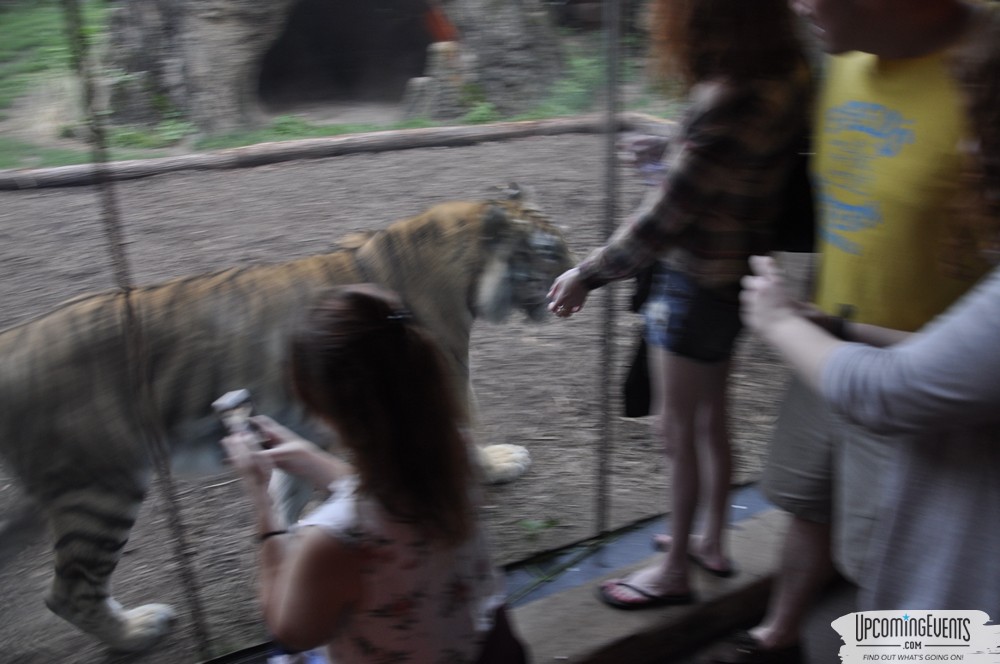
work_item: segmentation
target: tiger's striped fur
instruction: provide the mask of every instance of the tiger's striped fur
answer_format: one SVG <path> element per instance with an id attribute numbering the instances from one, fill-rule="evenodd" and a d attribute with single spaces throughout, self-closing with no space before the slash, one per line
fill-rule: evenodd
<path id="1" fill-rule="evenodd" d="M 434 333 L 449 361 L 467 418 L 471 418 L 468 365 L 469 337 L 475 317 L 500 321 L 517 308 L 537 320 L 545 316 L 546 292 L 553 278 L 573 264 L 562 236 L 532 205 L 516 197 L 496 200 L 442 203 L 411 219 L 400 221 L 349 248 L 281 264 L 230 269 L 133 290 L 130 298 L 143 334 L 154 409 L 176 466 L 205 465 L 219 469 L 221 428 L 209 404 L 228 389 L 249 388 L 258 409 L 293 427 L 310 432 L 303 411 L 290 394 L 283 369 L 288 336 L 300 313 L 330 286 L 371 280 L 399 292 L 416 317 Z M 110 580 L 150 482 L 152 469 L 142 429 L 134 414 L 134 370 L 127 365 L 123 293 L 105 292 L 70 300 L 50 313 L 0 333 L 0 426 L 4 427 L 0 454 L 48 516 L 54 536 L 55 574 L 46 602 L 55 613 L 118 650 L 143 650 L 168 630 L 172 614 L 169 606 L 153 604 L 126 611 L 110 596 Z M 510 479 L 524 469 L 517 457 L 504 466 L 506 449 L 481 448 L 485 476 L 494 480 Z M 301 497 L 288 499 L 286 509 L 295 513 L 303 503 Z"/>

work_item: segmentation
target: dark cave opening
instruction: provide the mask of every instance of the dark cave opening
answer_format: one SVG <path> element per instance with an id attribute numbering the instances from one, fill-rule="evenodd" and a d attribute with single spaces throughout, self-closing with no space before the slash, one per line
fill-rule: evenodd
<path id="1" fill-rule="evenodd" d="M 330 101 L 363 101 L 396 102 L 401 101 L 408 79 L 424 74 L 428 46 L 440 36 L 435 18 L 441 18 L 440 9 L 425 0 L 298 0 L 289 13 L 283 30 L 262 59 L 258 81 L 258 98 L 268 111 L 284 111 L 299 105 Z"/>

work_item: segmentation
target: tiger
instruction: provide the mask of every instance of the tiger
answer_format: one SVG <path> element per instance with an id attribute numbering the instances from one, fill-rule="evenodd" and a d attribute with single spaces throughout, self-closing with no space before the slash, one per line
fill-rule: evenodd
<path id="1" fill-rule="evenodd" d="M 119 652 L 146 650 L 170 630 L 175 611 L 167 604 L 150 604 L 126 610 L 110 595 L 111 579 L 156 469 L 145 436 L 150 422 L 136 413 L 135 363 L 125 359 L 129 330 L 139 329 L 149 412 L 176 473 L 223 471 L 222 427 L 210 404 L 221 395 L 236 388 L 248 388 L 258 410 L 307 435 L 314 425 L 292 393 L 285 374 L 285 352 L 298 317 L 334 285 L 373 282 L 397 292 L 416 319 L 434 335 L 446 357 L 467 426 L 475 420 L 469 368 L 470 333 L 475 319 L 499 323 L 518 310 L 536 322 L 547 317 L 547 291 L 554 278 L 573 265 L 564 235 L 518 186 L 510 186 L 485 200 L 445 201 L 363 237 L 354 236 L 330 252 L 281 263 L 237 267 L 132 289 L 94 293 L 71 299 L 45 314 L 0 332 L 0 456 L 47 518 L 53 538 L 54 576 L 45 600 L 50 611 Z M 485 481 L 510 481 L 525 471 L 529 458 L 526 449 L 509 444 L 476 448 Z M 281 506 L 293 518 L 305 501 L 286 486 L 291 495 Z M 135 327 L 125 324 L 129 310 Z"/>

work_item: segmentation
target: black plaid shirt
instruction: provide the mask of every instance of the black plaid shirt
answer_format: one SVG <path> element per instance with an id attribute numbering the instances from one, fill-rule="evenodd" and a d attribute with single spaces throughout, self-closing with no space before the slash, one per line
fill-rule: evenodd
<path id="1" fill-rule="evenodd" d="M 691 92 L 691 104 L 664 159 L 667 168 L 663 182 L 646 196 L 639 209 L 627 218 L 605 246 L 595 251 L 579 265 L 586 286 L 593 289 L 615 280 L 627 278 L 658 259 L 693 276 L 703 287 L 730 290 L 748 270 L 747 257 L 769 251 L 773 221 L 781 209 L 785 188 L 795 152 L 807 129 L 811 107 L 812 80 L 807 67 L 803 65 L 784 80 L 744 81 L 713 80 L 696 85 Z"/>

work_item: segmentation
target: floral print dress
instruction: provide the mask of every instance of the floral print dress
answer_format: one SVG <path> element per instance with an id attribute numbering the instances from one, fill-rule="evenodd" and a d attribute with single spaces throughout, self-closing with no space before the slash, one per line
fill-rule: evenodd
<path id="1" fill-rule="evenodd" d="M 471 539 L 456 547 L 444 548 L 429 541 L 410 523 L 392 517 L 373 499 L 357 491 L 357 477 L 350 477 L 331 484 L 331 497 L 313 512 L 301 520 L 297 527 L 317 526 L 347 545 L 361 547 L 365 553 L 363 568 L 364 601 L 349 611 L 337 636 L 328 644 L 328 655 L 332 664 L 458 664 L 475 662 L 480 653 L 480 645 L 492 627 L 495 610 L 503 601 L 501 582 L 489 555 L 484 533 L 478 527 Z"/>

